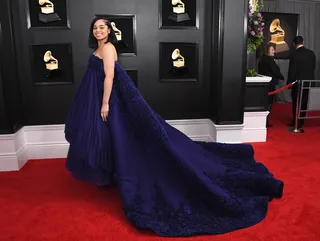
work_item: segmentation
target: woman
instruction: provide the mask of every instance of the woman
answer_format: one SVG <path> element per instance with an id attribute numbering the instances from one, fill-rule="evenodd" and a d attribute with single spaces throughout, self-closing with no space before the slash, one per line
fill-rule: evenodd
<path id="1" fill-rule="evenodd" d="M 279 84 L 279 79 L 284 80 L 284 76 L 281 74 L 279 66 L 275 63 L 274 58 L 275 49 L 274 49 L 273 45 L 269 44 L 268 44 L 264 46 L 264 49 L 263 54 L 259 60 L 258 67 L 258 72 L 263 75 L 272 77 L 272 79 L 269 83 L 269 92 L 271 92 L 275 90 L 277 85 Z M 271 108 L 274 101 L 274 96 L 272 95 L 268 97 L 268 111 L 271 112 Z M 269 116 L 268 114 L 267 121 L 267 127 L 272 127 L 272 126 L 269 122 Z"/>
<path id="2" fill-rule="evenodd" d="M 110 23 L 107 19 L 97 18 L 91 22 L 89 44 L 95 51 L 90 55 L 87 71 L 79 87 L 67 119 L 65 133 L 70 145 L 66 166 L 78 180 L 107 185 L 111 184 L 115 174 L 117 187 L 120 193 L 124 212 L 129 221 L 139 229 L 150 230 L 162 236 L 187 236 L 199 234 L 219 234 L 250 226 L 260 222 L 266 215 L 268 203 L 272 198 L 281 198 L 283 190 L 283 182 L 274 178 L 264 165 L 255 161 L 252 145 L 236 144 L 232 145 L 224 144 L 195 142 L 165 122 L 158 114 L 153 111 L 143 98 L 125 71 L 118 62 L 115 47 L 115 37 Z"/>

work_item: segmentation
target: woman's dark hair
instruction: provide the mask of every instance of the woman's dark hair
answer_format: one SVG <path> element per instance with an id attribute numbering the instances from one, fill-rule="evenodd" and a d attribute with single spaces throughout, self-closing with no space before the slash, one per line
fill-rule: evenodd
<path id="1" fill-rule="evenodd" d="M 106 42 L 106 43 L 109 42 L 116 46 L 117 42 L 117 39 L 114 31 L 109 20 L 102 16 L 101 16 L 93 19 L 90 26 L 89 39 L 88 43 L 89 47 L 89 48 L 96 49 L 98 48 L 98 42 L 94 35 L 93 34 L 93 28 L 95 23 L 99 20 L 103 20 L 106 25 L 107 25 L 110 30 L 110 35 L 109 33 L 108 39 Z"/>
<path id="2" fill-rule="evenodd" d="M 268 56 L 269 56 L 269 51 L 272 46 L 274 49 L 274 45 L 272 44 L 268 44 L 264 46 L 263 51 L 263 55 Z"/>

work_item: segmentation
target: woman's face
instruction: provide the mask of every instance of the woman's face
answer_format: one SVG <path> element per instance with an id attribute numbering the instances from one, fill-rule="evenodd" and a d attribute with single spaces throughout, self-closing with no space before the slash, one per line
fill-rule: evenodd
<path id="1" fill-rule="evenodd" d="M 93 28 L 93 34 L 98 41 L 107 39 L 110 32 L 110 30 L 108 26 L 106 24 L 104 20 L 97 20 L 94 25 Z"/>
<path id="2" fill-rule="evenodd" d="M 275 51 L 274 47 L 270 47 L 268 53 L 269 56 L 274 56 Z"/>

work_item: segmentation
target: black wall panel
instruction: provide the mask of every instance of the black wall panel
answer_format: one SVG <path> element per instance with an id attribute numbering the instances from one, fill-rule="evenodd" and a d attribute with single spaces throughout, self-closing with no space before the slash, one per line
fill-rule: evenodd
<path id="1" fill-rule="evenodd" d="M 0 56 L 1 60 L 0 97 L 1 128 L 12 132 L 20 125 L 36 125 L 63 124 L 65 120 L 70 103 L 85 72 L 89 55 L 92 51 L 87 46 L 90 21 L 97 15 L 135 15 L 135 54 L 127 54 L 119 55 L 119 61 L 125 69 L 136 70 L 136 82 L 141 93 L 151 107 L 166 119 L 211 118 L 216 124 L 233 124 L 242 123 L 244 106 L 246 49 L 246 28 L 247 0 L 221 0 L 217 1 L 201 0 L 197 1 L 195 13 L 189 16 L 196 16 L 195 26 L 173 27 L 161 26 L 160 20 L 161 8 L 158 0 L 110 0 L 106 1 L 96 0 L 66 0 L 67 8 L 61 16 L 66 16 L 65 26 L 52 27 L 39 24 L 33 27 L 29 19 L 30 7 L 27 0 L 18 0 L 14 1 L 4 0 L 1 4 L 0 12 L 2 26 L 2 35 L 7 37 L 0 42 L 5 53 Z M 56 82 L 52 84 L 35 84 L 31 46 L 52 44 L 71 44 L 72 80 L 62 83 Z M 160 61 L 159 45 L 166 42 L 192 43 L 197 45 L 197 73 L 195 81 L 161 81 L 159 73 Z"/>

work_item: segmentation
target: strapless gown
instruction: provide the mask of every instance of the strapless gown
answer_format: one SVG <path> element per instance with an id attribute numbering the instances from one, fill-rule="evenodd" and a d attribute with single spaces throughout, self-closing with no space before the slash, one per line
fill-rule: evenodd
<path id="1" fill-rule="evenodd" d="M 161 236 L 188 236 L 200 234 L 219 234 L 254 225 L 264 219 L 267 213 L 269 202 L 274 198 L 281 198 L 283 191 L 283 182 L 275 178 L 263 164 L 255 161 L 253 146 L 246 144 L 231 144 L 196 142 L 168 124 L 145 101 L 123 68 L 116 61 L 114 82 L 109 103 L 110 110 L 107 122 L 101 120 L 100 114 L 103 92 L 104 73 L 102 60 L 96 56 L 90 55 L 87 71 L 78 89 L 68 115 L 65 128 L 65 136 L 70 145 L 66 163 L 66 167 L 76 179 L 92 183 L 111 184 L 114 178 L 121 197 L 123 210 L 126 217 L 136 228 L 143 230 L 150 230 Z"/>

